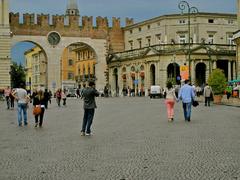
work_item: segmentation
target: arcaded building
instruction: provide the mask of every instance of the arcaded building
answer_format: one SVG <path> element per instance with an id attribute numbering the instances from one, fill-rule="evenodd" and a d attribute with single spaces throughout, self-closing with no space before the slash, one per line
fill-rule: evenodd
<path id="1" fill-rule="evenodd" d="M 120 94 L 123 88 L 128 87 L 137 91 L 140 89 L 145 92 L 149 89 L 151 85 L 159 85 L 165 88 L 166 81 L 171 80 L 176 83 L 180 83 L 180 80 L 188 78 L 194 83 L 200 86 L 206 82 L 213 69 L 218 68 L 223 70 L 227 79 L 230 80 L 236 78 L 238 66 L 236 59 L 236 47 L 233 41 L 233 35 L 237 28 L 237 15 L 233 14 L 211 13 L 199 13 L 190 15 L 190 24 L 188 23 L 187 14 L 179 14 L 165 15 L 127 26 L 124 29 L 124 39 L 125 51 L 123 52 L 109 54 L 107 60 L 109 71 L 109 82 L 113 94 Z M 190 25 L 190 31 L 188 30 Z"/>
<path id="2" fill-rule="evenodd" d="M 240 79 L 240 0 L 237 0 L 237 15 L 238 25 L 238 29 L 234 34 L 234 41 L 235 41 L 237 46 L 236 57 L 236 64 L 238 64 L 237 74 L 237 78 L 235 79 Z"/>

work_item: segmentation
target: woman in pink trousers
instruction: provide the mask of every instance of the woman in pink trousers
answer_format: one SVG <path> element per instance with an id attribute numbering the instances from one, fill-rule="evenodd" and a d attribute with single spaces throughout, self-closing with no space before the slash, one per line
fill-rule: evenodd
<path id="1" fill-rule="evenodd" d="M 174 106 L 175 102 L 177 99 L 176 95 L 175 94 L 175 89 L 174 89 L 172 84 L 169 80 L 167 83 L 167 88 L 165 92 L 166 92 L 166 98 L 165 102 L 167 110 L 167 113 L 168 121 L 171 122 L 174 120 Z"/>

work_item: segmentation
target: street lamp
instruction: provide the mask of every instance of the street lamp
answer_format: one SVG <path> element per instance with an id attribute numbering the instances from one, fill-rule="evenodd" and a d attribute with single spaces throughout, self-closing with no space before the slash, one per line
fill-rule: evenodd
<path id="1" fill-rule="evenodd" d="M 188 59 L 189 77 L 190 83 L 191 81 L 191 69 L 190 67 L 191 63 L 190 44 L 191 43 L 190 40 L 191 39 L 190 36 L 190 15 L 194 13 L 198 13 L 198 9 L 195 7 L 190 7 L 189 3 L 186 1 L 180 1 L 179 5 L 178 3 L 178 7 L 181 11 L 182 9 L 182 14 L 185 9 L 187 10 L 188 20 Z"/>
<path id="2" fill-rule="evenodd" d="M 173 74 L 174 80 L 174 84 L 176 84 L 176 55 L 174 52 L 173 57 L 173 64 L 174 70 Z"/>

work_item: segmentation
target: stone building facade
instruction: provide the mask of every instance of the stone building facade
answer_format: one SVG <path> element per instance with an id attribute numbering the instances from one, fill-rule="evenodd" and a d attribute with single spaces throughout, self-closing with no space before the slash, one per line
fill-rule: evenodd
<path id="1" fill-rule="evenodd" d="M 3 0 L 5 1 L 0 1 L 0 44 L 0 89 L 3 89 L 10 85 L 10 74 L 9 76 L 10 68 L 10 63 L 11 59 L 10 56 L 11 42 L 10 35 L 9 16 L 9 1 L 7 0 Z"/>
<path id="2" fill-rule="evenodd" d="M 96 55 L 96 87 L 99 89 L 104 87 L 106 83 L 106 79 L 103 72 L 107 69 L 106 58 L 108 52 L 118 52 L 124 50 L 124 43 L 123 30 L 120 24 L 120 19 L 113 17 L 112 20 L 112 26 L 109 26 L 107 18 L 100 17 L 96 17 L 96 26 L 94 26 L 93 17 L 85 16 L 81 17 L 77 7 L 76 1 L 69 1 L 69 5 L 65 15 L 53 15 L 51 18 L 49 14 L 38 14 L 35 19 L 35 14 L 23 14 L 23 23 L 20 23 L 20 17 L 19 13 L 10 13 L 9 22 L 10 22 L 11 40 L 10 38 L 11 45 L 9 49 L 17 43 L 27 41 L 32 42 L 40 47 L 45 52 L 47 59 L 47 71 L 48 75 L 47 84 L 47 88 L 53 90 L 62 87 L 61 66 L 61 59 L 65 48 L 76 43 L 84 43 L 93 49 Z M 132 23 L 132 19 L 126 19 L 127 26 Z M 81 24 L 79 23 L 81 18 Z"/>
<path id="3" fill-rule="evenodd" d="M 237 28 L 237 16 L 233 14 L 207 13 L 198 13 L 190 16 L 190 32 L 188 32 L 187 14 L 180 15 L 180 14 L 165 15 L 124 27 L 124 35 L 125 51 L 123 52 L 110 54 L 107 60 L 109 68 L 109 82 L 113 94 L 119 94 L 124 87 L 129 87 L 136 91 L 140 90 L 147 92 L 151 85 L 159 85 L 165 88 L 166 81 L 170 79 L 177 83 L 180 83 L 181 75 L 187 69 L 190 74 L 188 76 L 192 82 L 201 85 L 205 83 L 213 69 L 218 68 L 222 68 L 228 80 L 235 79 L 239 66 L 236 62 L 236 48 L 233 42 L 233 35 Z M 190 61 L 187 59 L 190 53 Z M 190 45 L 188 43 L 190 38 Z"/>
<path id="4" fill-rule="evenodd" d="M 25 52 L 25 58 L 26 82 L 26 89 L 31 91 L 34 89 L 40 89 L 44 90 L 47 86 L 47 61 L 46 56 L 42 50 L 42 49 L 37 46 L 36 46 Z"/>
<path id="5" fill-rule="evenodd" d="M 238 64 L 237 75 L 237 79 L 239 79 L 240 81 L 240 0 L 237 0 L 237 17 L 238 25 L 238 29 L 234 34 L 234 39 L 236 43 L 237 47 L 236 58 L 236 64 Z"/>

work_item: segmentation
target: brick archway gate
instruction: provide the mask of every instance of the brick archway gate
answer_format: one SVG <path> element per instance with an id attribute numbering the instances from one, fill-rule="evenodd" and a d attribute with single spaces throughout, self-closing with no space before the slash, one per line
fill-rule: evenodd
<path id="1" fill-rule="evenodd" d="M 96 77 L 97 75 L 96 88 L 98 89 L 103 88 L 105 84 L 105 77 L 103 72 L 106 68 L 106 47 L 103 46 L 107 43 L 105 39 L 96 39 L 77 37 L 62 37 L 61 39 L 61 43 L 54 47 L 49 44 L 46 36 L 45 36 L 14 35 L 11 39 L 11 47 L 13 47 L 16 43 L 26 41 L 32 42 L 36 44 L 42 48 L 45 52 L 46 54 L 48 65 L 48 70 L 47 68 L 48 76 L 47 83 L 49 89 L 53 90 L 53 84 L 55 84 L 57 89 L 61 87 L 61 69 L 60 71 L 61 65 L 61 61 L 60 60 L 62 56 L 62 54 L 65 48 L 74 43 L 78 42 L 82 42 L 86 44 L 87 44 L 93 48 L 96 54 L 96 62 L 97 60 L 96 69 Z"/>

